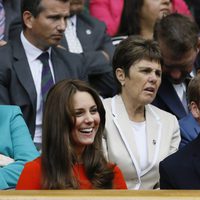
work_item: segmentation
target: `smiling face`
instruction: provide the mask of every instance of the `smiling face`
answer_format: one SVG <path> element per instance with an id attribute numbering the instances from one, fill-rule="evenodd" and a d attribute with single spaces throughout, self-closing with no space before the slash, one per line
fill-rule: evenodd
<path id="1" fill-rule="evenodd" d="M 30 42 L 38 48 L 42 49 L 40 50 L 45 50 L 49 48 L 50 46 L 57 45 L 61 39 L 65 30 L 66 26 L 66 20 L 69 15 L 70 10 L 70 6 L 69 2 L 64 2 L 56 0 L 42 0 L 41 5 L 43 9 L 35 18 L 29 11 L 25 11 L 23 14 L 24 23 L 26 24 L 25 35 Z"/>
<path id="2" fill-rule="evenodd" d="M 75 143 L 76 151 L 77 149 L 79 153 L 82 153 L 85 147 L 85 146 L 89 145 L 93 143 L 100 124 L 100 118 L 96 103 L 95 102 L 92 96 L 87 92 L 85 92 L 77 91 L 74 95 L 73 99 L 74 105 L 73 103 L 74 107 L 76 121 L 75 126 L 72 132 L 72 137 L 74 145 Z"/>
<path id="3" fill-rule="evenodd" d="M 161 82 L 161 66 L 159 63 L 151 61 L 145 60 L 141 60 L 130 67 L 129 72 L 129 76 L 125 77 L 125 75 L 122 69 L 118 68 L 116 71 L 118 79 L 121 83 L 122 87 L 122 96 L 126 96 L 132 103 L 133 101 L 135 105 L 142 106 L 151 103 L 154 99 Z"/>

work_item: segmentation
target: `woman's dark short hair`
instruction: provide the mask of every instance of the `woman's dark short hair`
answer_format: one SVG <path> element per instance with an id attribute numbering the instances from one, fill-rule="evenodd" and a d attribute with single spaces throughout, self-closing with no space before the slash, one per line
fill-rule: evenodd
<path id="1" fill-rule="evenodd" d="M 113 59 L 113 68 L 114 76 L 117 82 L 117 92 L 121 94 L 121 85 L 117 78 L 115 73 L 117 68 L 119 68 L 123 69 L 126 77 L 129 77 L 129 70 L 131 66 L 138 62 L 142 60 L 146 60 L 153 61 L 160 63 L 162 67 L 162 63 L 163 63 L 161 54 L 160 49 L 157 42 L 153 40 L 147 39 L 145 39 L 140 36 L 129 36 L 129 37 L 121 42 L 120 43 L 117 47 L 114 54 Z"/>

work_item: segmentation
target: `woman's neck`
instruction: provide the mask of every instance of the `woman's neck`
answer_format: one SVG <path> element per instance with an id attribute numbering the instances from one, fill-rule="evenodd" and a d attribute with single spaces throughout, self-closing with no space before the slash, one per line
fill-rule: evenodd
<path id="1" fill-rule="evenodd" d="M 144 38 L 147 39 L 153 39 L 153 33 L 154 23 L 149 23 L 151 22 L 146 23 L 145 21 L 141 21 L 141 31 L 140 35 Z"/>
<path id="2" fill-rule="evenodd" d="M 81 147 L 77 145 L 78 146 L 74 146 L 74 152 L 76 157 L 76 161 L 78 164 L 82 164 L 83 162 L 82 156 L 85 148 Z"/>
<path id="3" fill-rule="evenodd" d="M 135 101 L 132 100 L 128 97 L 124 95 L 121 95 L 123 101 L 127 112 L 130 120 L 136 122 L 141 122 L 145 121 L 145 106 L 140 104 Z"/>

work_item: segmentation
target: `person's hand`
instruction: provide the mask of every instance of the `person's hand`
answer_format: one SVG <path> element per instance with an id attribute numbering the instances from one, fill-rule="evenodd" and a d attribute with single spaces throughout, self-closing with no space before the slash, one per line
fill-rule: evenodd
<path id="1" fill-rule="evenodd" d="M 11 158 L 2 154 L 0 154 L 0 167 L 3 167 L 14 162 L 14 159 Z"/>
<path id="2" fill-rule="evenodd" d="M 6 44 L 7 44 L 7 42 L 3 40 L 0 40 L 0 46 L 2 46 Z"/>

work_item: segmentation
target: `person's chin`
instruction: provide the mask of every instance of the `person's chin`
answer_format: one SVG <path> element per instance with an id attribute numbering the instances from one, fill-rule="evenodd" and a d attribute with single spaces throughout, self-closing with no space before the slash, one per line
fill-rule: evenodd
<path id="1" fill-rule="evenodd" d="M 143 104 L 144 106 L 152 103 L 155 98 L 155 96 L 151 96 L 153 97 L 149 97 L 143 100 Z"/>
<path id="2" fill-rule="evenodd" d="M 168 76 L 168 78 L 172 84 L 179 84 L 183 83 L 186 77 L 184 76 L 183 78 L 183 76 L 179 78 L 174 78 L 170 76 Z"/>
<path id="3" fill-rule="evenodd" d="M 183 77 L 182 79 L 172 79 L 171 77 L 171 82 L 174 84 L 180 84 L 184 82 L 184 81 Z"/>

